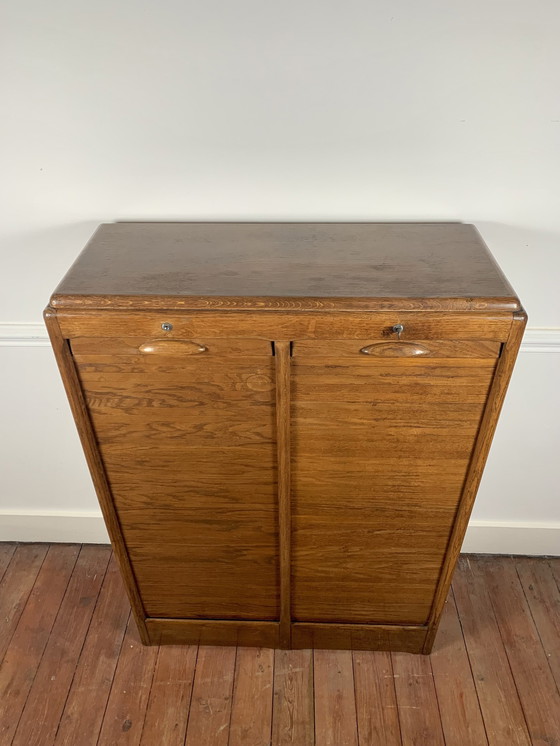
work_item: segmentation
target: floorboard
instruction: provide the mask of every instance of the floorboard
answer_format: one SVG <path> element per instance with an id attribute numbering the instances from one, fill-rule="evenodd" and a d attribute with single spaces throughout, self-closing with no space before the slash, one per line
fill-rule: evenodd
<path id="1" fill-rule="evenodd" d="M 49 547 L 28 599 L 9 644 L 0 669 L 0 744 L 11 744 L 38 668 L 80 551 L 80 547 L 76 545 L 54 545 Z"/>
<path id="2" fill-rule="evenodd" d="M 232 704 L 232 697 L 237 649 L 232 647 L 220 647 L 207 646 L 199 648 L 186 741 L 186 746 L 228 746 Z"/>
<path id="3" fill-rule="evenodd" d="M 55 746 L 96 746 L 111 687 L 123 639 L 130 610 L 115 558 L 111 557 L 97 601 L 86 639 L 81 651 L 55 739 Z"/>
<path id="4" fill-rule="evenodd" d="M 183 746 L 185 740 L 198 650 L 197 646 L 161 646 L 158 651 L 156 664 L 148 702 L 141 740 L 141 746 L 152 746 L 159 743 L 169 746 Z"/>
<path id="5" fill-rule="evenodd" d="M 313 656 L 311 650 L 276 650 L 275 654 L 272 746 L 315 746 L 313 682 Z"/>
<path id="6" fill-rule="evenodd" d="M 358 735 L 360 744 L 382 744 L 386 746 L 401 746 L 401 737 L 392 660 L 390 653 L 378 651 L 354 651 L 353 658 Z"/>
<path id="7" fill-rule="evenodd" d="M 414 655 L 407 653 L 391 653 L 392 659 L 401 736 L 403 746 L 419 746 L 426 743 L 432 746 L 445 746 L 440 715 L 430 658 L 422 655 Z"/>
<path id="8" fill-rule="evenodd" d="M 522 707 L 532 743 L 541 746 L 560 746 L 560 696 L 544 649 L 533 619 L 514 564 L 505 558 L 484 557 L 474 561 L 478 571 L 483 577 L 488 588 Z"/>
<path id="9" fill-rule="evenodd" d="M 0 746 L 305 746 L 560 746 L 560 558 L 461 556 L 431 656 L 366 651 L 276 650 L 253 648 L 183 646 L 144 647 L 140 643 L 114 556 L 107 546 L 0 543 Z"/>
<path id="10" fill-rule="evenodd" d="M 4 658 L 8 646 L 13 635 L 47 553 L 49 546 L 42 544 L 30 544 L 18 546 L 5 570 L 0 586 L 0 661 Z"/>
<path id="11" fill-rule="evenodd" d="M 273 694 L 274 664 L 274 651 L 270 649 L 240 647 L 237 652 L 231 720 L 228 746 L 262 746 L 271 742 Z"/>
<path id="12" fill-rule="evenodd" d="M 153 679 L 158 650 L 157 647 L 142 646 L 134 621 L 130 615 L 116 668 L 99 738 L 99 744 L 126 744 L 126 746 L 137 746 L 140 742 Z"/>
<path id="13" fill-rule="evenodd" d="M 557 585 L 550 564 L 535 558 L 521 558 L 516 560 L 516 567 L 539 637 L 558 688 L 560 688 L 560 590 Z"/>
<path id="14" fill-rule="evenodd" d="M 13 542 L 11 543 L 4 543 L 0 544 L 0 582 L 1 582 L 15 552 L 17 545 Z"/>
<path id="15" fill-rule="evenodd" d="M 488 743 L 482 714 L 475 685 L 472 676 L 472 672 L 453 593 L 450 593 L 445 606 L 433 651 L 430 657 L 443 732 L 446 746 L 484 746 Z"/>
<path id="16" fill-rule="evenodd" d="M 358 746 L 358 737 L 352 651 L 315 650 L 313 655 L 314 665 L 315 734 L 316 746 Z"/>
<path id="17" fill-rule="evenodd" d="M 42 746 L 46 743 L 53 743 L 75 671 L 78 659 L 85 639 L 110 556 L 110 547 L 84 546 L 81 551 L 75 566 L 27 699 L 13 742 L 14 746 Z"/>
<path id="18" fill-rule="evenodd" d="M 525 719 L 509 663 L 507 654 L 495 616 L 488 589 L 483 576 L 476 571 L 476 559 L 472 556 L 460 557 L 453 581 L 453 589 L 471 666 L 472 673 L 482 712 L 489 746 L 530 746 L 530 740 Z"/>

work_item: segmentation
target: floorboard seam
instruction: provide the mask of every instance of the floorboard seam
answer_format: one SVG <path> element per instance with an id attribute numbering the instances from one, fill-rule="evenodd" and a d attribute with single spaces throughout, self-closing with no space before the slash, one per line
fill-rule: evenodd
<path id="1" fill-rule="evenodd" d="M 269 746 L 272 746 L 273 736 L 274 713 L 275 689 L 275 682 L 276 660 L 276 656 L 273 650 L 272 659 L 272 697 L 271 708 L 270 727 L 269 742 Z"/>
<path id="2" fill-rule="evenodd" d="M 35 576 L 35 578 L 28 593 L 17 621 L 14 625 L 14 627 L 9 639 L 6 644 L 5 652 L 1 662 L 3 662 L 8 651 L 16 631 L 19 624 L 19 621 L 31 596 L 37 582 L 38 578 L 47 556 L 49 550 L 47 549 Z"/>
<path id="3" fill-rule="evenodd" d="M 158 649 L 157 654 L 154 658 L 154 663 L 152 671 L 150 680 L 150 684 L 143 715 L 144 715 L 140 732 L 138 743 L 141 743 L 144 730 L 145 726 L 146 718 L 150 701 L 151 694 L 156 671 L 161 649 L 161 645 L 158 645 Z"/>
<path id="4" fill-rule="evenodd" d="M 77 657 L 72 676 L 57 725 L 53 741 L 55 744 L 63 718 L 79 664 L 89 633 L 102 590 L 113 554 L 111 550 L 103 576 L 103 578 L 100 584 L 96 599 L 91 614 L 87 629 L 83 639 L 79 654 Z"/>
<path id="5" fill-rule="evenodd" d="M 0 576 L 0 583 L 1 583 L 11 565 L 17 546 L 18 545 L 14 543 L 13 545 L 13 549 L 6 566 L 3 573 Z"/>
<path id="6" fill-rule="evenodd" d="M 514 566 L 523 594 L 524 595 L 531 618 L 542 648 L 545 657 L 559 696 L 560 696 L 560 686 L 556 679 L 554 671 L 550 664 L 550 658 L 543 643 L 542 637 L 532 609 L 531 603 L 527 594 L 518 570 L 518 560 L 514 560 Z"/>
<path id="7" fill-rule="evenodd" d="M 518 685 L 512 668 L 507 646 L 504 640 L 501 627 L 499 623 L 495 605 L 491 594 L 488 590 L 486 579 L 484 575 L 484 584 L 490 603 L 500 638 L 505 654 L 512 680 L 514 685 L 525 723 L 528 737 L 530 742 L 533 742 L 531 731 L 527 718 L 523 701 L 520 695 Z M 514 561 L 512 555 L 508 556 L 509 561 Z"/>
<path id="8" fill-rule="evenodd" d="M 15 728 L 12 742 L 16 739 L 22 718 L 38 671 L 42 661 L 58 617 L 70 584 L 79 558 L 83 549 L 83 545 L 78 545 L 79 547 L 72 569 L 69 575 L 67 584 L 52 623 L 51 628 L 40 655 L 31 680 L 26 697 Z M 52 547 L 51 543 L 45 555 L 45 561 Z M 41 566 L 42 569 L 44 563 Z"/>
<path id="9" fill-rule="evenodd" d="M 196 645 L 196 655 L 193 670 L 188 706 L 187 716 L 185 728 L 185 733 L 183 742 L 183 746 L 186 746 L 188 727 L 190 719 L 193 696 L 195 679 L 200 647 L 200 645 Z"/>
<path id="10" fill-rule="evenodd" d="M 130 622 L 132 611 L 129 611 L 124 633 L 119 647 L 119 651 L 113 673 L 111 684 L 100 723 L 99 731 L 97 735 L 96 746 L 103 746 L 99 741 L 102 732 L 107 710 L 113 689 L 115 680 L 115 676 L 117 671 L 122 651 L 126 637 L 126 631 Z"/>
<path id="11" fill-rule="evenodd" d="M 466 638 L 464 632 L 462 620 L 454 594 L 453 586 L 450 589 L 456 609 L 466 654 L 472 681 L 478 705 L 485 734 L 487 746 L 490 744 L 486 723 L 477 685 L 474 672 L 472 665 L 471 658 Z"/>

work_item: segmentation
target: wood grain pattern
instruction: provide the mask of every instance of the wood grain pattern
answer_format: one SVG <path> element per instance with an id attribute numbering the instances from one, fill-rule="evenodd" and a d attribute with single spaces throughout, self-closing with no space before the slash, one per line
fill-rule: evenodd
<path id="1" fill-rule="evenodd" d="M 157 656 L 157 648 L 142 645 L 132 617 L 130 617 L 120 653 L 99 738 L 100 744 L 116 744 L 129 746 L 139 743 L 142 733 Z"/>
<path id="2" fill-rule="evenodd" d="M 492 605 L 483 577 L 475 572 L 473 557 L 467 556 L 459 560 L 453 583 L 453 590 L 456 601 L 473 676 L 484 721 L 488 742 L 492 746 L 501 746 L 506 743 L 516 746 L 527 746 L 531 743 L 522 709 Z"/>
<path id="3" fill-rule="evenodd" d="M 353 664 L 355 687 L 357 726 L 358 725 L 359 744 L 379 744 L 385 746 L 401 746 L 400 728 L 392 663 L 390 653 L 386 652 L 359 651 L 353 653 Z"/>
<path id="4" fill-rule="evenodd" d="M 469 659 L 461 629 L 460 621 L 452 592 L 450 592 L 443 612 L 437 641 L 430 658 L 436 691 L 441 722 L 446 746 L 483 746 L 488 743 L 475 686 L 472 679 Z"/>
<path id="5" fill-rule="evenodd" d="M 79 547 L 75 545 L 62 545 L 49 548 L 35 582 L 30 596 L 21 615 L 4 657 L 0 671 L 0 743 L 11 744 L 59 609 L 79 553 Z"/>
<path id="6" fill-rule="evenodd" d="M 294 357 L 292 385 L 293 553 L 293 619 L 304 622 L 425 624 L 428 618 L 475 440 L 494 373 L 494 365 L 464 369 L 460 359 L 451 367 L 441 368 L 438 360 L 418 359 L 413 366 L 402 366 L 402 360 L 367 360 L 364 367 L 343 356 L 326 367 L 308 354 L 304 360 Z M 443 421 L 437 419 L 442 404 L 449 405 L 459 402 L 470 426 L 452 432 L 446 427 L 449 414 L 459 420 L 460 413 L 445 405 Z M 354 405 L 352 420 L 347 417 L 349 404 Z M 329 594 L 325 594 L 324 578 L 329 578 Z M 416 474 L 419 467 L 423 469 L 421 483 Z M 338 601 L 332 604 L 331 593 Z"/>
<path id="7" fill-rule="evenodd" d="M 42 746 L 53 743 L 74 675 L 76 666 L 89 626 L 97 598 L 105 573 L 110 555 L 110 548 L 105 546 L 88 546 L 82 548 L 79 555 L 31 687 L 12 744 L 16 746 Z"/>
<path id="8" fill-rule="evenodd" d="M 347 357 L 359 360 L 364 348 L 373 348 L 372 352 L 379 350 L 382 356 L 382 350 L 391 350 L 391 356 L 400 356 L 392 354 L 401 347 L 406 349 L 409 345 L 423 347 L 422 356 L 439 358 L 466 359 L 475 358 L 477 366 L 480 359 L 489 358 L 496 358 L 500 355 L 501 346 L 500 342 L 479 340 L 475 341 L 455 339 L 451 340 L 433 339 L 425 340 L 420 338 L 410 342 L 395 340 L 389 341 L 383 340 L 374 342 L 370 339 L 365 339 L 307 340 L 295 340 L 292 346 L 292 356 L 301 359 L 308 357 L 314 359 L 318 357 L 335 358 Z"/>
<path id="9" fill-rule="evenodd" d="M 292 647 L 299 649 L 317 648 L 331 650 L 400 650 L 413 653 L 420 653 L 426 637 L 427 627 L 421 626 L 381 625 L 333 623 L 312 623 L 294 622 L 292 628 Z"/>
<path id="10" fill-rule="evenodd" d="M 198 650 L 196 646 L 169 647 L 160 647 L 157 654 L 157 659 L 151 685 L 140 742 L 141 746 L 152 746 L 158 742 L 167 746 L 183 746 L 185 740 Z"/>
<path id="11" fill-rule="evenodd" d="M 402 361 L 361 360 L 360 363 L 329 360 L 328 369 L 323 361 L 315 365 L 308 361 L 304 364 L 294 362 L 293 393 L 294 401 L 301 403 L 310 401 L 331 404 L 341 401 L 370 403 L 377 402 L 405 403 L 411 405 L 427 401 L 485 404 L 494 372 L 494 365 L 470 367 L 464 366 L 459 362 L 454 366 L 441 366 L 429 359 L 414 360 L 415 366 L 405 366 Z"/>
<path id="12" fill-rule="evenodd" d="M 359 298 L 348 296 L 338 298 L 257 296 L 251 297 L 200 297 L 192 296 L 185 298 L 173 296 L 143 295 L 139 296 L 121 295 L 114 299 L 118 302 L 111 304 L 112 298 L 105 295 L 65 295 L 53 294 L 49 302 L 52 308 L 63 311 L 81 309 L 100 311 L 107 309 L 127 310 L 133 308 L 159 312 L 163 312 L 167 315 L 173 312 L 225 311 L 232 312 L 263 311 L 267 313 L 279 312 L 355 312 L 362 311 L 369 312 L 388 311 L 398 313 L 441 310 L 441 312 L 478 312 L 487 310 L 492 313 L 499 313 L 504 310 L 510 313 L 519 309 L 519 301 L 505 296 L 478 300 L 474 302 L 470 298 L 448 297 L 413 298 L 409 297 L 393 298 Z"/>
<path id="13" fill-rule="evenodd" d="M 274 672 L 274 696 L 272 742 L 272 746 L 315 746 L 314 722 L 313 667 L 313 655 L 311 650 L 276 650 Z"/>
<path id="14" fill-rule="evenodd" d="M 273 414 L 268 404 L 251 406 L 251 419 L 247 422 L 242 415 L 247 412 L 242 402 L 238 407 L 235 403 L 226 404 L 221 402 L 211 401 L 204 405 L 204 417 L 194 418 L 186 410 L 185 415 L 176 408 L 160 409 L 156 412 L 151 409 L 145 409 L 120 411 L 113 408 L 96 408 L 95 415 L 97 427 L 102 430 L 105 443 L 109 445 L 121 445 L 125 442 L 130 442 L 133 448 L 166 443 L 169 447 L 178 446 L 184 441 L 193 438 L 199 446 L 220 444 L 224 447 L 269 443 Z"/>
<path id="15" fill-rule="evenodd" d="M 0 584 L 2 580 L 6 571 L 10 564 L 12 558 L 16 550 L 16 545 L 14 541 L 9 543 L 4 543 L 0 545 Z"/>
<path id="16" fill-rule="evenodd" d="M 358 746 L 358 736 L 356 722 L 356 710 L 352 658 L 352 653 L 347 651 L 314 650 L 315 728 L 316 746 Z"/>
<path id="17" fill-rule="evenodd" d="M 127 593 L 142 642 L 148 644 L 148 637 L 144 622 L 146 615 L 124 541 L 121 528 L 92 425 L 88 409 L 72 356 L 68 340 L 63 336 L 57 316 L 50 307 L 44 311 L 44 318 L 51 343 L 81 442 L 108 533 L 124 579 Z"/>
<path id="18" fill-rule="evenodd" d="M 264 746 L 271 743 L 274 667 L 274 650 L 262 648 L 238 648 L 236 657 L 235 680 L 228 746 Z"/>
<path id="19" fill-rule="evenodd" d="M 154 371 L 149 365 L 131 373 L 125 361 L 117 366 L 99 363 L 100 372 L 90 371 L 96 355 L 87 355 L 88 364 L 77 362 L 77 368 L 138 587 L 147 617 L 274 620 L 279 618 L 279 521 L 276 491 L 276 439 L 274 427 L 274 370 L 271 343 L 263 356 L 221 358 L 178 357 L 169 372 Z M 147 441 L 138 429 L 138 416 L 151 420 L 150 430 L 158 436 Z M 254 413 L 260 437 L 244 440 L 242 434 L 251 428 Z M 171 410 L 162 421 L 160 410 Z"/>
<path id="20" fill-rule="evenodd" d="M 113 555 L 107 569 L 84 645 L 80 654 L 54 742 L 55 746 L 96 746 L 112 684 L 130 612 L 130 606 L 124 589 L 116 559 Z"/>
<path id="21" fill-rule="evenodd" d="M 47 553 L 48 546 L 42 544 L 28 544 L 17 546 L 11 557 L 9 565 L 5 574 L 0 583 L 0 661 L 4 655 L 16 628 L 28 598 Z"/>
<path id="22" fill-rule="evenodd" d="M 244 312 L 240 314 L 220 311 L 189 313 L 122 311 L 71 311 L 59 310 L 56 314 L 63 335 L 74 343 L 76 338 L 87 337 L 105 338 L 113 335 L 115 329 L 124 337 L 142 337 L 143 341 L 161 334 L 161 324 L 165 322 L 174 324 L 169 338 L 201 341 L 206 338 L 229 337 L 257 338 L 268 340 L 289 339 L 295 341 L 309 339 L 337 340 L 350 339 L 384 340 L 396 338 L 393 327 L 398 322 L 405 326 L 400 340 L 480 340 L 506 342 L 512 323 L 511 312 L 463 313 L 441 311 L 355 312 L 345 314 L 320 311 L 314 312 Z"/>
<path id="23" fill-rule="evenodd" d="M 519 308 L 516 298 L 473 226 L 457 223 L 422 224 L 347 223 L 128 223 L 102 224 L 51 298 L 53 307 L 71 306 L 168 308 L 301 308 L 305 309 L 408 308 L 466 309 Z"/>
<path id="24" fill-rule="evenodd" d="M 560 591 L 549 563 L 537 558 L 516 558 L 515 565 L 536 627 L 552 673 L 560 691 Z"/>
<path id="25" fill-rule="evenodd" d="M 85 373 L 80 376 L 84 392 L 93 409 L 101 406 L 128 409 L 143 407 L 156 408 L 178 407 L 187 408 L 209 399 L 213 399 L 246 402 L 269 402 L 274 387 L 271 367 L 265 365 L 239 370 L 237 366 L 232 370 L 224 369 L 217 371 L 208 370 L 206 364 L 197 371 L 184 371 L 181 377 L 176 369 L 172 375 L 152 373 L 147 380 L 148 369 L 136 375 L 127 371 L 121 376 L 117 373 Z"/>
<path id="26" fill-rule="evenodd" d="M 422 746 L 426 744 L 433 746 L 445 746 L 446 742 L 443 735 L 432 671 L 429 658 L 419 656 L 415 656 L 405 653 L 391 653 L 397 699 L 402 742 L 403 746 Z"/>
<path id="27" fill-rule="evenodd" d="M 560 557 L 553 557 L 549 559 L 549 564 L 553 575 L 560 590 Z"/>
<path id="28" fill-rule="evenodd" d="M 200 648 L 197 663 L 185 746 L 227 746 L 229 733 L 236 655 L 236 649 L 229 647 L 209 647 Z"/>
<path id="29" fill-rule="evenodd" d="M 279 647 L 279 626 L 278 622 L 255 621 L 203 620 L 176 619 L 178 620 L 147 618 L 146 625 L 151 643 L 161 645 L 168 644 L 177 645 L 181 644 L 196 645 L 260 646 L 265 645 L 272 648 Z"/>
<path id="30" fill-rule="evenodd" d="M 532 742 L 544 746 L 560 746 L 560 693 L 555 685 L 555 681 L 514 565 L 503 558 L 487 559 L 483 556 L 474 560 L 476 572 L 484 575 L 498 625 L 506 647 L 508 659 Z"/>
<path id="31" fill-rule="evenodd" d="M 247 337 L 238 338 L 232 335 L 228 338 L 204 336 L 203 341 L 177 338 L 178 330 L 171 330 L 164 339 L 160 339 L 161 347 L 156 354 L 141 354 L 140 346 L 151 343 L 144 337 L 106 336 L 112 332 L 120 331 L 121 323 L 116 323 L 115 327 L 107 326 L 105 335 L 93 337 L 79 336 L 73 339 L 71 343 L 72 354 L 77 361 L 87 364 L 89 357 L 103 361 L 108 356 L 110 363 L 116 356 L 117 362 L 123 357 L 122 363 L 130 364 L 132 356 L 143 365 L 160 365 L 162 361 L 177 366 L 177 358 L 185 355 L 185 345 L 195 345 L 196 349 L 204 347 L 204 358 L 216 357 L 226 361 L 230 358 L 271 356 L 272 346 L 270 340 Z"/>

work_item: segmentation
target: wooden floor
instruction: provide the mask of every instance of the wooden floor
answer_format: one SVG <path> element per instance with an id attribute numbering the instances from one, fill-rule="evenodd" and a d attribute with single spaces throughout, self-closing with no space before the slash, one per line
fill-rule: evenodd
<path id="1" fill-rule="evenodd" d="M 432 656 L 340 651 L 274 651 L 266 649 L 195 647 L 143 647 L 139 642 L 110 547 L 86 545 L 0 544 L 0 746 L 76 746 L 126 744 L 157 746 L 258 746 L 294 744 L 301 746 L 439 746 L 493 746 L 560 745 L 560 560 L 462 556 Z"/>

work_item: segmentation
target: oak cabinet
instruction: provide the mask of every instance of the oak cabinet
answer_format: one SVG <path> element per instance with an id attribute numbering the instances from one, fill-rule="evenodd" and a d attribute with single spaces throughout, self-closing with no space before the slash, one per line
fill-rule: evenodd
<path id="1" fill-rule="evenodd" d="M 297 647 L 376 648 L 429 653 L 526 321 L 522 307 L 472 226 L 457 224 L 282 224 L 120 223 L 101 226 L 52 297 L 45 314 L 49 332 L 142 639 L 146 643 L 210 643 Z"/>

